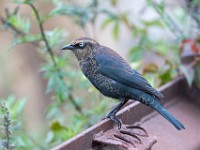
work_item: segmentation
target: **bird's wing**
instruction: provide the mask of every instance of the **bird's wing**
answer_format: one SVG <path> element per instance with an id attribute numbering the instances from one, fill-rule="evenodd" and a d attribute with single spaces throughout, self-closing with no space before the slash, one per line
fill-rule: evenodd
<path id="1" fill-rule="evenodd" d="M 121 57 L 118 54 L 111 50 L 102 50 L 101 52 L 96 55 L 95 56 L 96 61 L 98 66 L 98 73 L 99 73 L 112 79 L 116 81 L 126 85 L 130 87 L 139 89 L 151 94 L 155 96 L 160 99 L 164 96 L 163 95 L 152 87 L 148 82 L 147 80 L 142 77 L 139 73 L 132 69 L 128 63 Z"/>

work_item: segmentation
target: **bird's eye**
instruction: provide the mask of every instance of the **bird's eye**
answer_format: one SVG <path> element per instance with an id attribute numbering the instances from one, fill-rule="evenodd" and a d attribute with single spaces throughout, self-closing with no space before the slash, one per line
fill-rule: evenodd
<path id="1" fill-rule="evenodd" d="M 79 45 L 79 47 L 84 47 L 84 43 L 82 42 L 80 42 Z"/>

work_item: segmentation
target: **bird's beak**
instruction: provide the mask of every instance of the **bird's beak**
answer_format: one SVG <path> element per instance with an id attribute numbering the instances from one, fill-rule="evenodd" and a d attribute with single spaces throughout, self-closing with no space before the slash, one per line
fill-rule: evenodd
<path id="1" fill-rule="evenodd" d="M 60 49 L 63 50 L 73 50 L 74 49 L 74 45 L 73 47 L 71 44 L 67 45 Z"/>

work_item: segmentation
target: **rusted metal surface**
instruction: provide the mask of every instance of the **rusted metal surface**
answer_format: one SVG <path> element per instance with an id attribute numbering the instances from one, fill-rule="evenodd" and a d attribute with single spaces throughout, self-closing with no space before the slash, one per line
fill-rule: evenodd
<path id="1" fill-rule="evenodd" d="M 150 139 L 146 139 L 147 141 L 141 137 L 139 137 L 144 143 L 137 145 L 144 146 L 138 149 L 144 149 L 148 147 L 144 145 L 150 143 L 155 143 L 155 138 L 151 135 L 156 136 L 157 142 L 152 149 L 155 150 L 169 150 L 196 150 L 200 149 L 200 116 L 199 118 L 200 110 L 200 91 L 195 88 L 189 89 L 184 78 L 180 77 L 164 86 L 159 89 L 165 95 L 166 105 L 170 112 L 180 120 L 186 126 L 186 130 L 178 131 L 172 126 L 166 120 L 156 113 L 150 108 L 144 105 L 137 102 L 131 103 L 131 102 L 118 113 L 117 117 L 121 119 L 124 125 L 125 124 L 131 125 L 137 123 L 146 129 L 149 135 Z M 101 143 L 97 149 L 102 149 L 102 143 L 106 144 L 105 143 L 106 139 L 110 133 L 111 137 L 120 139 L 124 134 L 116 130 L 117 127 L 113 126 L 113 122 L 106 119 L 100 122 L 88 129 L 71 139 L 56 147 L 52 150 L 83 150 L 92 149 L 92 143 L 94 148 L 93 139 L 96 143 L 99 139 L 99 143 Z M 107 147 L 107 149 L 111 149 L 113 147 Z M 121 148 L 128 149 L 125 147 L 121 146 Z M 116 146 L 115 149 L 119 148 L 119 146 Z M 112 137 L 117 134 L 117 137 Z M 125 139 L 124 141 L 130 141 Z M 149 145 L 149 149 L 150 147 L 153 145 Z"/>
<path id="2" fill-rule="evenodd" d="M 159 115 L 155 113 L 153 113 L 148 116 L 150 118 L 146 121 L 142 123 L 143 126 L 149 133 L 154 135 L 157 139 L 157 143 L 153 146 L 153 150 L 200 150 L 200 115 L 199 117 L 200 111 L 200 106 L 195 104 L 191 100 L 184 96 L 180 95 L 174 99 L 169 103 L 167 105 L 169 111 L 183 122 L 186 128 L 186 129 L 182 131 L 178 131 L 175 129 Z M 179 100 L 178 102 L 175 100 Z"/>
<path id="3" fill-rule="evenodd" d="M 122 127 L 120 130 L 116 129 L 111 129 L 105 132 L 106 133 L 101 132 L 95 135 L 93 141 L 92 146 L 92 150 L 100 150 L 98 149 L 105 150 L 111 149 L 116 150 L 138 150 L 138 149 L 142 150 L 146 150 L 151 149 L 152 146 L 156 143 L 156 139 L 155 137 L 151 137 L 144 128 L 138 126 L 132 125 L 122 125 Z"/>

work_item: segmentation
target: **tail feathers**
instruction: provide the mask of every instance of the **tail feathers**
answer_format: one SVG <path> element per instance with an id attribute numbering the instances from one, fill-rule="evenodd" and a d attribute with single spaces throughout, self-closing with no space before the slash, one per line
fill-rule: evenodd
<path id="1" fill-rule="evenodd" d="M 135 99 L 141 102 L 142 103 L 147 105 L 154 109 L 159 113 L 167 120 L 176 128 L 179 130 L 185 129 L 184 125 L 173 116 L 168 110 L 164 108 L 158 98 L 148 94 L 140 91 L 133 90 L 132 91 L 133 99 Z M 139 96 L 138 97 L 138 93 L 141 95 Z M 141 92 L 140 94 L 139 91 L 140 93 Z"/>
<path id="2" fill-rule="evenodd" d="M 175 127 L 179 130 L 185 129 L 184 125 L 179 121 L 171 114 L 170 113 L 169 111 L 160 105 L 155 108 L 153 109 L 155 109 L 166 119 L 172 124 L 175 126 L 173 127 Z"/>

